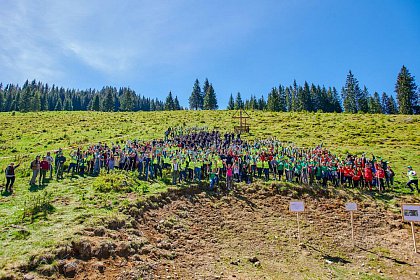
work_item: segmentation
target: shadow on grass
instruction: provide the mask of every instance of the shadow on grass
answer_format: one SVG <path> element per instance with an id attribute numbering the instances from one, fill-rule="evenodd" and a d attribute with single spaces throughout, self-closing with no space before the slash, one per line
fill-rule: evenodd
<path id="1" fill-rule="evenodd" d="M 326 253 L 310 244 L 305 243 L 304 246 L 306 246 L 308 248 L 318 252 L 321 254 L 322 258 L 333 263 L 338 263 L 347 264 L 351 263 L 350 261 L 338 256 L 332 256 Z"/>
<path id="2" fill-rule="evenodd" d="M 31 192 L 36 192 L 44 189 L 47 186 L 44 184 L 42 185 L 30 185 L 29 190 Z"/>
<path id="3" fill-rule="evenodd" d="M 1 192 L 0 190 L 1 196 L 5 197 L 9 197 L 9 196 L 13 195 L 13 192 L 5 191 L 7 190 L 2 190 Z"/>
<path id="4" fill-rule="evenodd" d="M 386 256 L 383 255 L 368 249 L 360 247 L 361 246 L 354 246 L 357 248 L 362 251 L 370 253 L 375 255 L 381 258 L 384 258 L 394 262 L 401 265 L 405 265 L 412 266 L 412 265 L 404 261 L 394 258 Z"/>
<path id="5" fill-rule="evenodd" d="M 322 255 L 322 258 L 331 262 L 335 263 L 339 263 L 346 264 L 351 263 L 351 262 L 347 260 L 340 257 L 335 257 L 328 255 Z"/>

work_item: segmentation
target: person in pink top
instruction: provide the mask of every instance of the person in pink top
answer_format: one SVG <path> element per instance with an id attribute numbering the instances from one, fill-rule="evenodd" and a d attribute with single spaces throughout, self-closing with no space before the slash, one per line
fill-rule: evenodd
<path id="1" fill-rule="evenodd" d="M 226 183 L 227 190 L 231 190 L 233 186 L 233 166 L 231 164 L 227 164 L 227 167 L 226 164 L 227 163 L 224 163 L 226 167 Z"/>

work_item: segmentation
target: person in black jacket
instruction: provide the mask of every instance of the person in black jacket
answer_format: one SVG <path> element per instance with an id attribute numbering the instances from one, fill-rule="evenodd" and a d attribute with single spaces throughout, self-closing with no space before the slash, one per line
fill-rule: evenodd
<path id="1" fill-rule="evenodd" d="M 13 187 L 15 180 L 15 169 L 19 167 L 21 165 L 19 164 L 15 166 L 13 162 L 9 164 L 5 170 L 6 180 L 7 180 L 6 185 L 6 192 L 13 192 Z"/>

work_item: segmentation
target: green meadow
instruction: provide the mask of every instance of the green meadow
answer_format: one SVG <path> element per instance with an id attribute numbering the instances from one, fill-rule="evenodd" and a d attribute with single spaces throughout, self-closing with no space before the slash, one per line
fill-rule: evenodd
<path id="1" fill-rule="evenodd" d="M 85 112 L 0 113 L 0 166 L 1 186 L 5 185 L 4 170 L 11 161 L 22 163 L 18 169 L 14 195 L 0 195 L 0 271 L 11 265 L 28 262 L 29 257 L 47 251 L 51 248 L 77 237 L 77 233 L 84 227 L 118 217 L 122 208 L 149 195 L 165 191 L 169 186 L 165 178 L 159 181 L 147 182 L 139 181 L 134 174 L 118 172 L 113 180 L 106 173 L 94 178 L 65 175 L 65 179 L 60 181 L 52 180 L 42 187 L 30 187 L 28 183 L 30 174 L 29 163 L 37 155 L 63 148 L 67 154 L 74 148 L 99 142 L 122 143 L 130 139 L 150 140 L 163 137 L 165 131 L 168 127 L 181 126 L 197 126 L 224 131 L 232 131 L 237 121 L 232 119 L 233 111 L 175 111 L 171 112 L 123 112 L 119 113 Z M 278 113 L 257 111 L 250 113 L 251 133 L 242 137 L 250 140 L 274 137 L 285 142 L 291 142 L 301 147 L 311 147 L 322 144 L 336 154 L 344 156 L 348 153 L 374 155 L 389 161 L 396 174 L 396 181 L 394 193 L 407 194 L 405 186 L 406 178 L 401 174 L 406 172 L 406 165 L 412 165 L 416 171 L 420 171 L 420 116 L 317 113 Z M 105 189 L 100 186 L 117 184 L 122 181 L 128 182 L 126 190 Z"/>

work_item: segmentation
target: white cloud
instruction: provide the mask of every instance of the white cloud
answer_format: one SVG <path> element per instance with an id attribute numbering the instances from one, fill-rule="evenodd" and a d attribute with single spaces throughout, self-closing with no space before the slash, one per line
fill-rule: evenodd
<path id="1" fill-rule="evenodd" d="M 13 81 L 17 78 L 22 80 L 34 78 L 47 81 L 67 78 L 65 62 L 84 65 L 109 77 L 125 75 L 134 69 L 140 72 L 146 72 L 155 66 L 183 64 L 196 59 L 205 52 L 210 52 L 230 46 L 253 30 L 254 23 L 252 14 L 238 13 L 236 6 L 206 4 L 196 8 L 196 1 L 136 1 L 119 3 L 115 1 L 8 1 L 0 14 L 2 20 L 0 24 L 0 63 L 3 69 L 0 73 L 2 77 Z M 213 8 L 218 6 L 223 8 Z"/>

